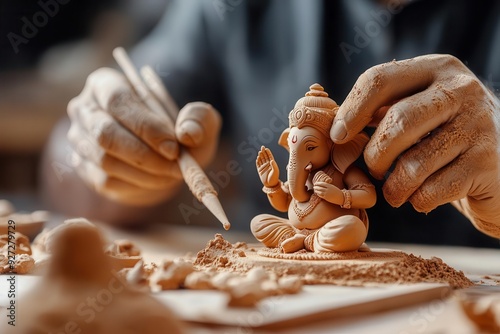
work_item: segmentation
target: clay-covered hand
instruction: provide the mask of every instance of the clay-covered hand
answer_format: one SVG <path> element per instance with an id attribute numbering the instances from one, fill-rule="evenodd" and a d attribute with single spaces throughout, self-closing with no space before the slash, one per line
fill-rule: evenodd
<path id="1" fill-rule="evenodd" d="M 396 207 L 409 200 L 417 211 L 428 212 L 442 204 L 452 202 L 469 218 L 478 229 L 492 236 L 500 237 L 500 126 L 500 102 L 461 61 L 451 55 L 427 55 L 401 61 L 394 61 L 371 68 L 361 75 L 339 110 L 330 133 L 335 143 L 347 142 L 368 125 L 377 127 L 364 152 L 365 161 L 372 175 L 381 180 L 394 163 L 394 171 L 388 176 L 383 187 L 384 195 L 388 202 Z"/>
<path id="2" fill-rule="evenodd" d="M 258 154 L 256 161 L 256 165 L 260 179 L 264 186 L 271 188 L 277 186 L 279 183 L 279 169 L 272 153 L 268 148 L 262 146 Z"/>
<path id="3" fill-rule="evenodd" d="M 188 104 L 180 111 L 174 129 L 169 125 L 167 116 L 158 115 L 149 110 L 134 92 L 124 75 L 113 69 L 103 68 L 91 73 L 81 94 L 70 101 L 68 108 L 71 125 L 68 136 L 73 152 L 73 164 L 80 177 L 99 193 L 123 203 L 134 205 L 151 205 L 161 201 L 172 195 L 172 191 L 183 179 L 176 160 L 178 156 L 180 143 L 188 148 L 201 166 L 206 166 L 213 158 L 216 150 L 221 126 L 221 118 L 217 111 L 209 104 L 198 102 Z M 153 95 L 164 105 L 165 97 L 155 90 Z"/>
<path id="4" fill-rule="evenodd" d="M 313 185 L 314 193 L 321 198 L 333 204 L 342 205 L 344 201 L 344 197 L 342 191 L 336 186 L 326 182 L 317 182 Z"/>

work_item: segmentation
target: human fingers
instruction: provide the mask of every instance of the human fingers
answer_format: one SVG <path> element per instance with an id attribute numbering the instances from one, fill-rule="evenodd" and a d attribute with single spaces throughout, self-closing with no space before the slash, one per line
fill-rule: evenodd
<path id="1" fill-rule="evenodd" d="M 82 119 L 82 127 L 89 137 L 101 147 L 107 153 L 120 160 L 146 172 L 157 175 L 170 176 L 176 175 L 180 177 L 181 174 L 178 165 L 163 157 L 121 125 L 111 115 L 101 110 L 91 112 L 81 112 L 80 115 Z"/>
<path id="2" fill-rule="evenodd" d="M 202 102 L 194 102 L 188 104 L 180 111 L 177 119 L 175 132 L 178 141 L 188 148 L 192 155 L 202 167 L 208 165 L 214 157 L 217 149 L 222 122 L 220 114 L 209 104 Z"/>
<path id="3" fill-rule="evenodd" d="M 124 75 L 115 70 L 107 69 L 99 69 L 88 77 L 88 86 L 92 87 L 96 102 L 99 109 L 106 111 L 124 127 L 134 134 L 156 151 L 165 157 L 171 160 L 177 158 L 179 152 L 172 123 L 168 118 L 168 114 L 156 114 L 149 110 L 134 92 Z"/>
<path id="4" fill-rule="evenodd" d="M 156 198 L 161 198 L 165 197 L 165 190 L 153 190 L 141 188 L 116 178 L 109 175 L 93 163 L 80 157 L 75 153 L 73 153 L 73 161 L 75 161 L 75 169 L 84 182 L 86 183 L 97 192 L 109 198 L 125 203 L 136 205 L 149 205 L 152 201 L 157 202 Z"/>
<path id="5" fill-rule="evenodd" d="M 171 177 L 159 176 L 145 172 L 126 163 L 114 157 L 103 150 L 87 135 L 79 128 L 78 124 L 73 124 L 68 132 L 68 138 L 76 154 L 82 159 L 90 161 L 108 175 L 144 189 L 165 189 L 172 185 L 173 182 L 180 177 L 173 172 L 175 168 L 167 169 L 172 171 Z M 172 161 L 171 163 L 173 168 L 176 163 Z"/>
<path id="6" fill-rule="evenodd" d="M 383 186 L 383 191 L 385 199 L 394 207 L 398 207 L 405 203 L 412 194 L 433 174 L 453 161 L 457 156 L 466 151 L 474 137 L 474 132 L 459 127 L 460 119 L 440 127 L 419 143 L 404 153 L 397 162 L 393 171 L 389 176 Z"/>
<path id="7" fill-rule="evenodd" d="M 188 147 L 198 147 L 207 142 L 218 138 L 219 133 L 222 122 L 220 115 L 210 104 L 202 102 L 193 102 L 188 104 L 180 110 L 176 123 L 175 133 L 179 142 Z"/>
<path id="8" fill-rule="evenodd" d="M 409 148 L 430 132 L 442 124 L 450 120 L 457 112 L 460 106 L 461 102 L 460 98 L 456 96 L 456 92 L 448 90 L 440 86 L 432 85 L 428 89 L 401 100 L 389 108 L 385 116 L 380 122 L 364 151 L 364 157 L 371 174 L 378 179 L 382 179 L 394 161 L 401 153 Z"/>
<path id="9" fill-rule="evenodd" d="M 427 55 L 405 60 L 391 62 L 375 66 L 367 70 L 360 76 L 345 100 L 339 108 L 330 132 L 331 139 L 337 143 L 344 143 L 350 140 L 368 124 L 372 121 L 375 112 L 381 107 L 389 104 L 393 101 L 424 89 L 432 83 L 435 73 L 435 69 L 445 65 L 452 58 L 444 55 Z"/>
<path id="10" fill-rule="evenodd" d="M 147 65 L 142 68 L 140 72 L 142 77 L 145 84 L 149 90 L 153 95 L 160 103 L 167 112 L 173 121 L 178 118 L 179 109 L 176 103 L 172 97 L 166 89 L 161 79 L 152 68 L 151 66 Z"/>
<path id="11" fill-rule="evenodd" d="M 424 183 L 415 191 L 409 199 L 409 201 L 417 211 L 427 213 L 439 206 L 465 197 L 471 191 L 475 177 L 477 173 L 477 164 L 472 164 L 469 162 L 479 159 L 481 156 L 476 149 L 471 149 L 458 157 L 451 163 L 436 172 L 426 179 Z"/>

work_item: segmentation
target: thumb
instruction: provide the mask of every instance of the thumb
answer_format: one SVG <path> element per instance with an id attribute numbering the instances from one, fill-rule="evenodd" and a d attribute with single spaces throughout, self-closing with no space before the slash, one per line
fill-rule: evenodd
<path id="1" fill-rule="evenodd" d="M 209 104 L 201 102 L 195 102 L 187 104 L 180 112 L 177 119 L 175 131 L 177 139 L 180 143 L 189 149 L 193 156 L 202 167 L 208 165 L 212 160 L 217 149 L 219 136 L 222 123 L 221 117 L 217 110 Z"/>
<path id="2" fill-rule="evenodd" d="M 180 110 L 176 123 L 175 131 L 177 139 L 180 143 L 187 147 L 194 148 L 202 146 L 202 144 L 218 138 L 222 122 L 219 113 L 209 104 L 202 102 L 192 102 L 194 103 L 189 103 Z"/>

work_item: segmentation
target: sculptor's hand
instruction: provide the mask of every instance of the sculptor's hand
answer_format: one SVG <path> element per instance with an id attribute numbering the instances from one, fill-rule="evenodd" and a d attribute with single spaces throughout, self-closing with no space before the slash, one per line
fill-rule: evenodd
<path id="1" fill-rule="evenodd" d="M 269 187 L 275 187 L 279 182 L 279 169 L 271 152 L 267 147 L 262 146 L 258 154 L 256 161 L 256 165 L 260 179 L 264 186 Z"/>
<path id="2" fill-rule="evenodd" d="M 187 104 L 180 112 L 174 129 L 168 126 L 164 118 L 153 113 L 139 99 L 124 76 L 114 69 L 101 68 L 90 75 L 81 94 L 69 102 L 68 111 L 71 121 L 71 127 L 68 133 L 68 138 L 72 146 L 75 168 L 82 179 L 100 193 L 123 203 L 135 205 L 151 205 L 165 199 L 182 178 L 176 159 L 179 152 L 179 143 L 189 148 L 193 156 L 202 166 L 206 166 L 212 159 L 216 150 L 221 124 L 221 118 L 217 111 L 209 104 L 199 102 Z M 164 102 L 164 96 L 155 95 L 160 102 Z"/>
<path id="3" fill-rule="evenodd" d="M 469 218 L 478 229 L 492 236 L 500 237 L 500 109 L 498 100 L 462 62 L 449 55 L 428 55 L 402 61 L 395 61 L 370 68 L 361 75 L 337 113 L 330 135 L 336 144 L 346 142 L 368 125 L 377 126 L 376 130 L 366 147 L 364 157 L 367 165 L 374 177 L 382 179 L 394 162 L 395 168 L 385 182 L 383 189 L 387 202 L 396 207 L 409 200 L 417 211 L 428 212 L 442 204 L 452 202 Z"/>

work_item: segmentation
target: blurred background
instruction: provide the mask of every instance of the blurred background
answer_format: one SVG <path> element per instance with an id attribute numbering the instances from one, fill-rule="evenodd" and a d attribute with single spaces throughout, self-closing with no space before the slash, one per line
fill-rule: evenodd
<path id="1" fill-rule="evenodd" d="M 137 1 L 131 0 L 69 1 L 0 0 L 0 81 L 0 197 L 12 199 L 18 208 L 31 209 L 42 205 L 36 195 L 37 186 L 39 182 L 38 167 L 44 145 L 57 121 L 66 115 L 66 107 L 70 99 L 79 94 L 85 82 L 87 75 L 97 68 L 113 64 L 111 50 L 117 46 L 128 46 L 132 45 L 151 30 L 160 18 L 168 4 L 169 0 L 151 0 Z"/>

